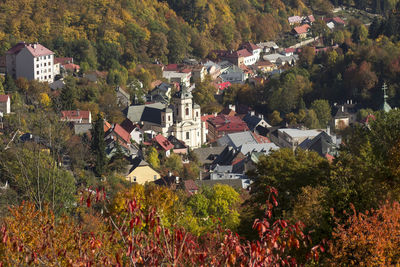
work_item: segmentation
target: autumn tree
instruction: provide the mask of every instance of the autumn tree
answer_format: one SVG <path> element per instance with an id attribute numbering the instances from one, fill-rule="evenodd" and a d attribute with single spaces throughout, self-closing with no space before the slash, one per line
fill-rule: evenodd
<path id="1" fill-rule="evenodd" d="M 333 238 L 332 242 L 329 248 L 329 252 L 332 257 L 328 259 L 329 263 L 333 265 L 351 265 L 364 266 L 368 265 L 381 266 L 397 265 L 400 261 L 400 204 L 397 202 L 386 202 L 377 209 L 364 212 L 357 212 L 353 205 L 351 213 L 347 215 L 347 219 L 344 221 L 336 220 L 336 226 L 332 234 Z"/>
<path id="2" fill-rule="evenodd" d="M 322 128 L 326 128 L 329 123 L 330 123 L 331 117 L 331 109 L 330 105 L 327 100 L 324 100 L 320 99 L 318 100 L 314 100 L 311 105 L 311 109 L 314 110 L 319 123 L 319 127 Z"/>

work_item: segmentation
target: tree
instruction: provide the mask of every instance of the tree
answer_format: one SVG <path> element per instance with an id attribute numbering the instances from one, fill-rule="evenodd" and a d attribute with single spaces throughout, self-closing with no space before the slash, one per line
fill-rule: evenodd
<path id="1" fill-rule="evenodd" d="M 169 157 L 168 157 L 163 165 L 163 168 L 167 169 L 176 173 L 181 173 L 183 170 L 183 165 L 181 157 L 177 154 L 173 153 L 171 153 Z"/>
<path id="2" fill-rule="evenodd" d="M 158 59 L 165 63 L 167 63 L 167 56 L 169 52 L 168 47 L 168 42 L 167 38 L 165 34 L 160 32 L 152 32 L 150 37 L 149 44 L 147 52 L 150 57 L 156 59 Z"/>
<path id="3" fill-rule="evenodd" d="M 322 128 L 326 128 L 329 123 L 330 123 L 331 117 L 331 108 L 327 100 L 324 100 L 320 99 L 318 100 L 314 100 L 311 105 L 311 110 L 314 110 L 319 123 L 319 127 Z"/>
<path id="4" fill-rule="evenodd" d="M 50 205 L 53 211 L 59 214 L 66 212 L 73 208 L 75 188 L 75 181 L 73 176 L 68 172 L 58 168 L 57 164 L 50 155 L 37 144 L 24 144 L 24 147 L 16 147 L 5 152 L 1 152 L 0 167 L 3 173 L 1 178 L 4 183 L 8 181 L 10 188 L 18 193 L 17 201 L 29 201 L 34 204 L 40 210 L 44 209 L 45 203 Z"/>
<path id="5" fill-rule="evenodd" d="M 282 118 L 280 116 L 280 112 L 275 110 L 274 110 L 272 114 L 271 113 L 271 117 L 270 120 L 272 125 L 278 125 L 282 120 Z"/>
<path id="6" fill-rule="evenodd" d="M 146 152 L 146 159 L 149 164 L 155 169 L 159 169 L 160 165 L 160 162 L 159 155 L 157 151 L 154 147 L 149 147 Z"/>
<path id="7" fill-rule="evenodd" d="M 194 91 L 193 92 L 193 99 L 195 103 L 200 105 L 202 112 L 207 113 L 212 113 L 217 112 L 221 110 L 221 106 L 219 104 L 216 100 L 214 96 L 216 92 L 216 89 L 212 83 L 211 77 L 208 74 L 202 82 L 198 81 L 196 83 L 196 87 Z"/>
<path id="8" fill-rule="evenodd" d="M 299 193 L 301 192 L 301 188 L 307 186 L 315 186 L 322 183 L 329 177 L 330 168 L 329 163 L 315 152 L 311 152 L 300 150 L 294 151 L 288 148 L 284 148 L 277 151 L 273 151 L 267 156 L 261 158 L 254 173 L 250 174 L 251 179 L 254 181 L 251 187 L 251 195 L 250 202 L 256 205 L 265 204 L 266 196 L 264 193 L 268 186 L 276 187 L 281 193 L 278 198 L 278 201 L 283 204 L 279 208 L 280 212 L 291 210 Z"/>
<path id="9" fill-rule="evenodd" d="M 332 234 L 333 238 L 332 242 L 329 247 L 329 252 L 332 257 L 328 260 L 330 264 L 339 266 L 350 265 L 354 265 L 361 266 L 365 265 L 384 266 L 397 265 L 400 260 L 400 204 L 397 202 L 387 202 L 375 210 L 371 210 L 364 213 L 358 212 L 352 207 L 352 214 L 349 214 L 347 219 L 343 222 L 336 218 L 336 226 Z"/>
<path id="10" fill-rule="evenodd" d="M 101 114 L 97 114 L 97 118 L 93 123 L 92 129 L 91 131 L 92 137 L 91 146 L 91 150 L 95 157 L 95 159 L 94 170 L 97 175 L 100 176 L 104 173 L 105 169 L 104 169 L 107 162 L 106 151 L 105 153 L 104 131 L 104 120 L 102 115 Z"/>
<path id="11" fill-rule="evenodd" d="M 301 52 L 299 56 L 299 60 L 302 67 L 308 68 L 312 66 L 314 60 L 315 54 L 315 50 L 313 47 L 307 46 L 305 47 L 303 47 Z"/>
<path id="12" fill-rule="evenodd" d="M 315 111 L 313 109 L 309 109 L 307 112 L 307 114 L 304 120 L 305 126 L 311 129 L 315 129 L 319 128 L 320 122 L 319 123 L 318 118 Z"/>

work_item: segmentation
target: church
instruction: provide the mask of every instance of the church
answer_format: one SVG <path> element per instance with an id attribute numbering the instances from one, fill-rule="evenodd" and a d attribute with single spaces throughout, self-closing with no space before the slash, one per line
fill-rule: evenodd
<path id="1" fill-rule="evenodd" d="M 172 96 L 170 104 L 156 103 L 141 105 L 135 105 L 128 107 L 126 115 L 128 119 L 135 123 L 141 124 L 144 132 L 159 133 L 166 137 L 173 135 L 178 139 L 185 142 L 191 149 L 201 147 L 206 141 L 207 130 L 204 122 L 201 121 L 201 110 L 199 105 L 193 102 L 193 96 L 183 85 L 183 88 Z"/>

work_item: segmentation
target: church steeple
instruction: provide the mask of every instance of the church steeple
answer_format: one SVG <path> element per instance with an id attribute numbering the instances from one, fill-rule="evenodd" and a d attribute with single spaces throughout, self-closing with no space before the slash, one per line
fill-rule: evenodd
<path id="1" fill-rule="evenodd" d="M 387 88 L 388 89 L 386 84 L 385 81 L 382 87 L 383 94 L 383 98 L 384 102 L 383 100 L 382 110 L 385 112 L 389 112 L 391 109 L 390 105 L 387 102 L 388 96 L 386 90 L 387 92 Z"/>

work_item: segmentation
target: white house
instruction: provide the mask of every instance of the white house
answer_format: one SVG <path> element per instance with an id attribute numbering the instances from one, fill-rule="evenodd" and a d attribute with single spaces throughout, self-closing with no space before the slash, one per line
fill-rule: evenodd
<path id="1" fill-rule="evenodd" d="M 21 42 L 16 45 L 6 52 L 6 57 L 7 73 L 15 78 L 24 77 L 29 80 L 33 80 L 35 79 L 42 82 L 46 82 L 53 83 L 55 74 L 54 71 L 54 54 L 55 53 L 38 43 L 34 43 L 30 44 L 23 42 Z"/>
<path id="2" fill-rule="evenodd" d="M 230 67 L 225 71 L 220 76 L 224 82 L 237 83 L 243 83 L 246 79 L 245 74 L 242 69 L 236 66 L 237 65 L 233 65 Z"/>
<path id="3" fill-rule="evenodd" d="M 0 113 L 7 114 L 9 114 L 11 111 L 11 100 L 9 95 L 0 95 Z"/>

